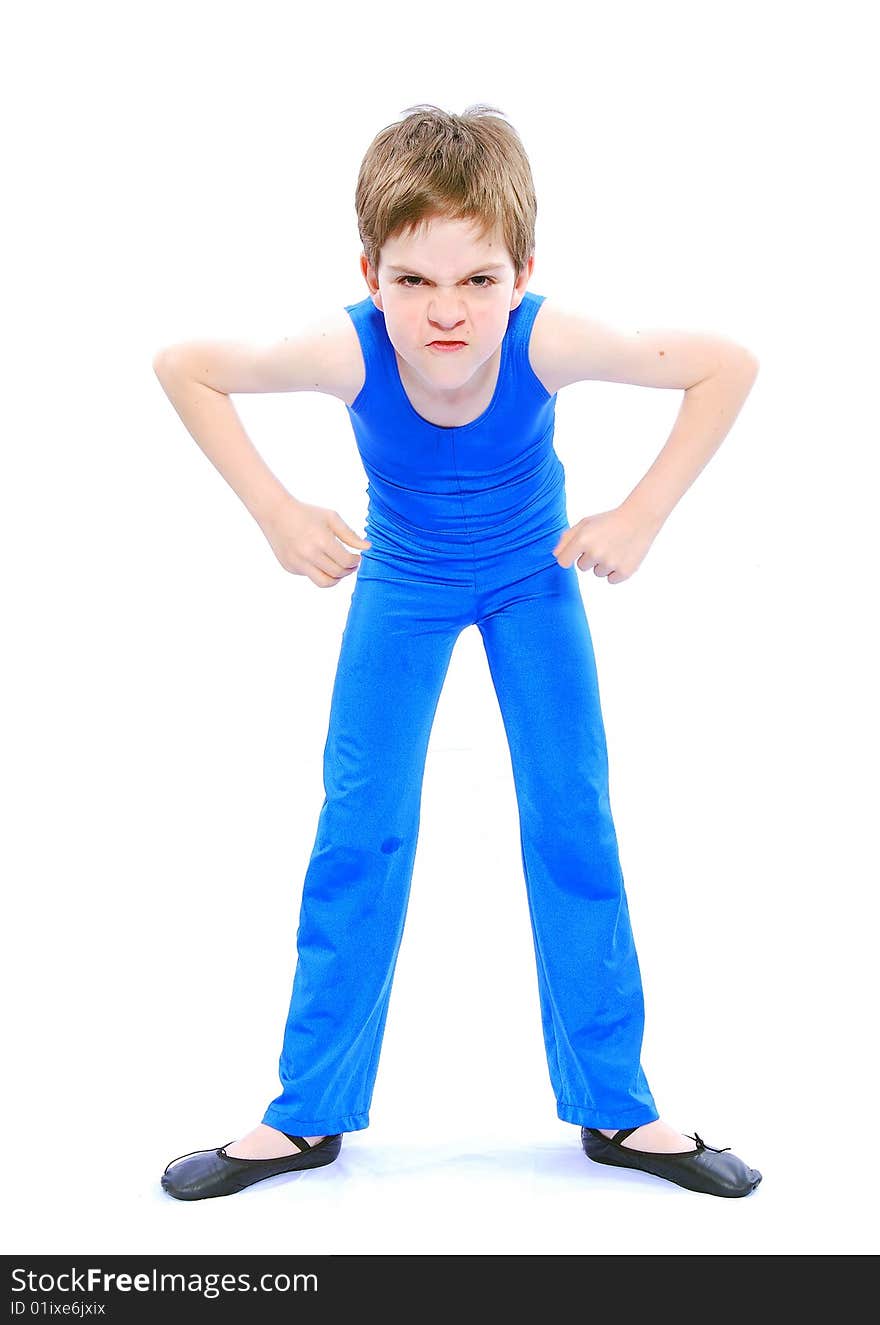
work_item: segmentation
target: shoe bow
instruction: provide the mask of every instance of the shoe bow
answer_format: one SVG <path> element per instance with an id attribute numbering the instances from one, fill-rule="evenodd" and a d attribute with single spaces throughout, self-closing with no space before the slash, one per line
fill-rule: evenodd
<path id="1" fill-rule="evenodd" d="M 731 1149 L 731 1147 L 716 1148 L 707 1145 L 702 1139 L 696 1131 L 692 1136 L 689 1134 L 685 1134 L 696 1143 L 698 1150 L 709 1150 L 715 1153 L 722 1153 Z"/>

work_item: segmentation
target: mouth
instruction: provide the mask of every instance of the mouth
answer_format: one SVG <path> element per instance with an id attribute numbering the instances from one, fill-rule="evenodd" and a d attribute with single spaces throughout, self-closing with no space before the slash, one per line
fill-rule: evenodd
<path id="1" fill-rule="evenodd" d="M 429 343 L 428 348 L 432 348 L 444 352 L 451 352 L 466 347 L 467 342 L 457 341 L 436 341 Z"/>

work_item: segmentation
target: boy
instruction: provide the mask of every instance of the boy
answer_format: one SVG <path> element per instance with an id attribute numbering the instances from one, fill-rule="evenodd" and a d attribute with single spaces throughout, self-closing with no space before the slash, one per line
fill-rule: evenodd
<path id="1" fill-rule="evenodd" d="M 761 1173 L 661 1121 L 642 1068 L 643 996 L 608 796 L 607 754 L 592 645 L 574 565 L 618 583 L 634 574 L 669 513 L 728 433 L 759 369 L 751 352 L 722 338 L 671 332 L 624 336 L 527 290 L 533 268 L 536 205 L 530 167 L 518 135 L 495 108 L 475 105 L 459 116 L 422 105 L 377 135 L 362 162 L 355 196 L 367 297 L 290 340 L 268 346 L 189 342 L 158 352 L 153 368 L 187 429 L 255 518 L 284 568 L 327 588 L 358 571 L 340 651 L 324 757 L 325 798 L 302 894 L 295 976 L 279 1065 L 282 1089 L 255 1129 L 233 1143 L 176 1158 L 163 1172 L 162 1187 L 179 1200 L 227 1195 L 275 1174 L 328 1164 L 339 1154 L 343 1132 L 366 1128 L 416 850 L 422 781 L 430 731 L 455 640 L 468 624 L 481 632 L 511 751 L 548 1064 L 560 1118 L 580 1126 L 585 1154 L 599 1163 L 636 1168 L 693 1190 L 734 1198 L 754 1191 Z M 568 524 L 563 468 L 552 445 L 557 391 L 585 378 L 686 390 L 674 431 L 652 467 L 618 508 Z M 322 391 L 345 402 L 368 479 L 367 538 L 361 538 L 337 513 L 293 498 L 264 464 L 242 429 L 229 397 L 234 392 Z"/>

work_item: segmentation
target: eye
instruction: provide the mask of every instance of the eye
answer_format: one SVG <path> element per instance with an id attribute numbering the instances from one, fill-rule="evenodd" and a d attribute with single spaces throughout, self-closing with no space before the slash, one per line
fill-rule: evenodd
<path id="1" fill-rule="evenodd" d="M 407 283 L 411 281 L 421 282 L 423 278 L 412 275 L 405 275 L 397 279 L 396 283 L 408 289 L 414 289 L 419 287 Z M 494 279 L 487 275 L 478 275 L 468 278 L 473 281 L 479 281 L 487 283 L 476 286 L 479 289 L 486 289 L 496 283 Z"/>

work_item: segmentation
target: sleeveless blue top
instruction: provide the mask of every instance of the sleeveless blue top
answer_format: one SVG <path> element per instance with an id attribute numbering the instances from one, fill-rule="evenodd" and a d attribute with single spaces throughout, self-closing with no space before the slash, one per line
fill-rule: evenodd
<path id="1" fill-rule="evenodd" d="M 446 427 L 429 422 L 416 411 L 404 388 L 383 315 L 369 296 L 345 308 L 354 323 L 363 353 L 366 377 L 363 387 L 348 411 L 367 479 L 368 511 L 364 533 L 373 546 L 363 551 L 358 578 L 428 578 L 478 586 L 479 575 L 504 564 L 519 575 L 557 563 L 551 554 L 560 530 L 568 526 L 563 467 L 553 446 L 556 395 L 550 396 L 529 364 L 528 349 L 533 322 L 545 297 L 526 291 L 519 305 L 511 311 L 502 344 L 498 378 L 491 402 L 478 418 L 462 426 Z"/>

